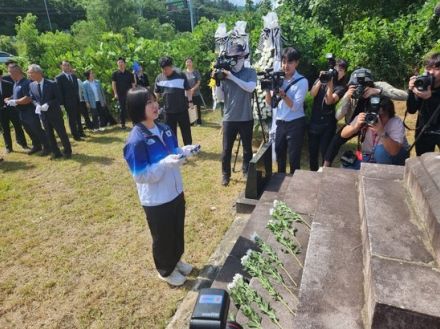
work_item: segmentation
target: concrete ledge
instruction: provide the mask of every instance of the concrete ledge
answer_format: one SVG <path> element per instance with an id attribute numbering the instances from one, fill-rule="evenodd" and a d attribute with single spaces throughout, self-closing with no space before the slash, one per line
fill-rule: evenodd
<path id="1" fill-rule="evenodd" d="M 422 156 L 406 160 L 405 177 L 405 183 L 411 195 L 414 207 L 416 210 L 429 235 L 430 240 L 434 250 L 437 262 L 440 263 L 440 175 L 440 153 L 427 153 Z"/>

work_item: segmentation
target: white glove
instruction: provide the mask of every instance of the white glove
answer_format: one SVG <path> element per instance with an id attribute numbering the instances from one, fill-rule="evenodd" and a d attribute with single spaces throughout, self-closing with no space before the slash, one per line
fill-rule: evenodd
<path id="1" fill-rule="evenodd" d="M 175 154 L 171 154 L 169 155 L 160 161 L 160 163 L 167 167 L 178 167 L 184 163 L 185 162 L 185 158 L 183 155 Z"/>
<path id="2" fill-rule="evenodd" d="M 37 104 L 39 105 L 36 105 L 35 113 L 39 115 L 40 113 L 41 115 L 41 105 Z"/>
<path id="3" fill-rule="evenodd" d="M 11 100 L 11 99 L 7 101 L 6 104 L 7 106 L 11 106 L 16 107 L 17 105 L 17 101 L 14 99 Z"/>
<path id="4" fill-rule="evenodd" d="M 45 104 L 41 106 L 41 111 L 47 112 L 46 111 L 48 110 L 49 106 L 46 102 Z"/>
<path id="5" fill-rule="evenodd" d="M 198 144 L 196 145 L 186 145 L 181 148 L 182 152 L 182 153 L 185 157 L 189 157 L 195 155 L 200 152 L 200 150 L 201 146 Z"/>

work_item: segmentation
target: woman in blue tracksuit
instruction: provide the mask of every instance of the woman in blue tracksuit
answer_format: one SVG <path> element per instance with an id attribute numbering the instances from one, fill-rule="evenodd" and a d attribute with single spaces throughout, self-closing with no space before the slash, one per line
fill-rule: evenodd
<path id="1" fill-rule="evenodd" d="M 179 148 L 176 137 L 167 125 L 156 123 L 159 112 L 159 107 L 154 94 L 142 87 L 136 87 L 129 91 L 127 97 L 127 107 L 134 126 L 128 137 L 124 150 L 124 155 L 137 186 L 138 194 L 146 215 L 153 240 L 153 256 L 156 268 L 159 273 L 159 278 L 174 286 L 180 286 L 185 282 L 186 276 L 192 271 L 192 266 L 181 261 L 181 257 L 184 252 L 184 232 L 185 204 L 180 167 L 187 157 L 197 152 L 200 146 L 189 145 Z"/>

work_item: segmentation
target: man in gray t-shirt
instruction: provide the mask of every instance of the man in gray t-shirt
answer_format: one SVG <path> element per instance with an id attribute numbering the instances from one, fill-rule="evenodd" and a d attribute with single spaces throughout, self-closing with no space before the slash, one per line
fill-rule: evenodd
<path id="1" fill-rule="evenodd" d="M 245 51 L 241 45 L 235 44 L 228 51 L 227 56 L 236 58 L 236 64 L 232 67 L 232 71 L 223 71 L 225 74 L 225 79 L 221 81 L 220 88 L 217 88 L 219 93 L 223 93 L 224 97 L 223 136 L 222 169 L 223 178 L 222 179 L 222 185 L 228 186 L 231 174 L 231 158 L 233 145 L 238 133 L 243 146 L 243 175 L 246 177 L 249 163 L 252 158 L 252 148 L 253 118 L 251 104 L 252 94 L 256 87 L 257 79 L 257 75 L 254 69 L 244 67 L 245 55 Z M 219 95 L 220 100 L 223 95 Z"/>

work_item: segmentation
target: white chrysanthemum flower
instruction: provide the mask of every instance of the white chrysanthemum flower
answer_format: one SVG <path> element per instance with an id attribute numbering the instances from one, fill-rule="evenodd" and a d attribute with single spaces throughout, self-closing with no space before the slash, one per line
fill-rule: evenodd
<path id="1" fill-rule="evenodd" d="M 273 206 L 276 207 L 278 205 L 279 201 L 278 200 L 274 200 L 273 202 Z"/>
<path id="2" fill-rule="evenodd" d="M 239 281 L 243 280 L 243 278 L 241 274 L 237 273 L 236 273 L 233 278 L 233 281 L 227 285 L 228 290 L 232 290 L 236 286 Z"/>
<path id="3" fill-rule="evenodd" d="M 249 255 L 247 254 L 245 255 L 241 258 L 241 262 L 242 266 L 245 266 L 249 258 Z"/>
<path id="4" fill-rule="evenodd" d="M 269 212 L 270 216 L 272 216 L 274 212 L 274 209 L 272 208 L 270 208 Z"/>
<path id="5" fill-rule="evenodd" d="M 250 256 L 253 252 L 253 250 L 252 249 L 248 249 L 246 253 L 247 256 Z"/>
<path id="6" fill-rule="evenodd" d="M 258 241 L 256 240 L 260 240 L 260 239 L 259 235 L 255 232 L 250 236 L 250 240 L 255 243 Z"/>

